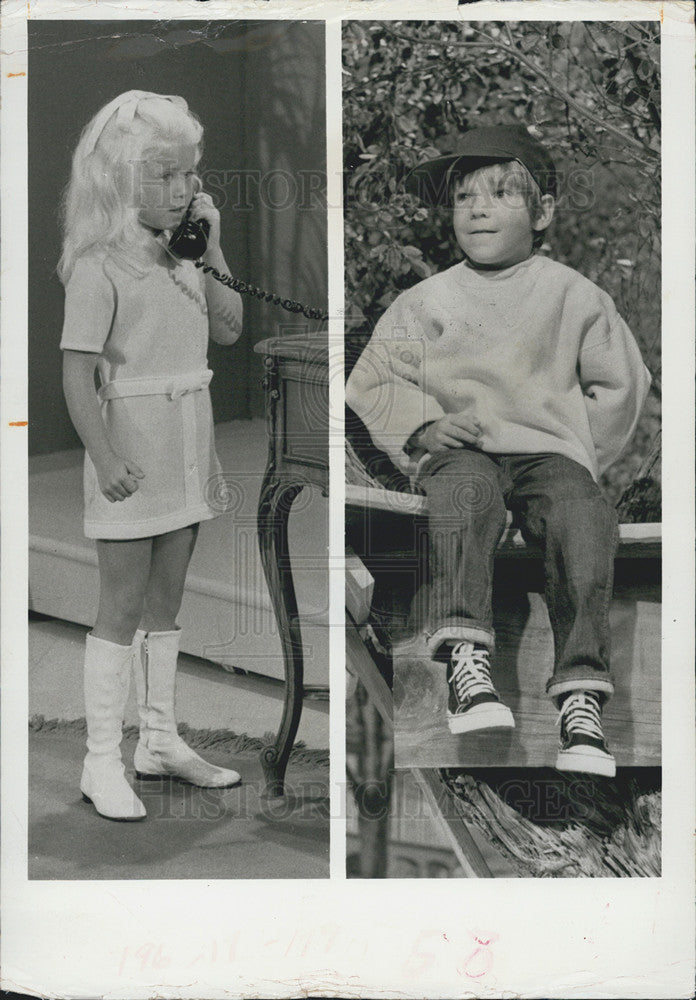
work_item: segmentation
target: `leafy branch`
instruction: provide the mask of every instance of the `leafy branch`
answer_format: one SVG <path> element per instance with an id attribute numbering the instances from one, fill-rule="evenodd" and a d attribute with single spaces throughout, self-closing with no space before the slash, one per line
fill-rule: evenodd
<path id="1" fill-rule="evenodd" d="M 654 151 L 582 105 L 571 96 L 569 92 L 550 77 L 546 71 L 527 56 L 522 53 L 512 37 L 509 22 L 505 26 L 508 41 L 508 45 L 474 25 L 470 26 L 486 41 L 478 42 L 469 41 L 457 42 L 452 40 L 428 39 L 428 45 L 437 45 L 443 48 L 468 48 L 477 47 L 487 49 L 492 47 L 526 67 L 537 79 L 543 80 L 545 88 L 553 93 L 565 104 L 580 116 L 591 122 L 598 128 L 613 135 L 636 152 L 646 155 L 652 163 L 659 158 Z M 418 45 L 421 40 L 416 36 L 385 26 L 385 33 L 413 45 Z"/>

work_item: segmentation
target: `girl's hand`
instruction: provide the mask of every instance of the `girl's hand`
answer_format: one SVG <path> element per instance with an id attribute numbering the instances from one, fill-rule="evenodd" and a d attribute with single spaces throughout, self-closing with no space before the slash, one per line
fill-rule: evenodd
<path id="1" fill-rule="evenodd" d="M 213 203 L 211 196 L 202 191 L 193 196 L 189 210 L 189 218 L 193 221 L 206 220 L 210 226 L 210 232 L 208 238 L 208 251 L 220 252 L 220 213 Z"/>
<path id="2" fill-rule="evenodd" d="M 455 413 L 447 414 L 428 425 L 419 440 L 419 445 L 425 449 L 431 454 L 452 448 L 461 448 L 465 443 L 478 447 L 481 434 L 481 427 L 477 420 L 473 417 L 464 413 Z"/>
<path id="3" fill-rule="evenodd" d="M 103 463 L 95 467 L 100 488 L 104 496 L 111 502 L 116 502 L 125 500 L 138 490 L 139 486 L 138 480 L 144 478 L 145 474 L 136 463 L 129 460 L 125 460 L 114 454 Z"/>

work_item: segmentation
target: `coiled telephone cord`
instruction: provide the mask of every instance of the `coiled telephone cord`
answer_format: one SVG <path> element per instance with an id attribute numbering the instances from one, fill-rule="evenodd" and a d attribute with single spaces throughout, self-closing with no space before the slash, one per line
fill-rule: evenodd
<path id="1" fill-rule="evenodd" d="M 204 274 L 210 273 L 217 281 L 241 294 L 249 295 L 263 301 L 275 304 L 289 312 L 303 315 L 307 318 L 324 321 L 328 321 L 328 313 L 320 309 L 310 307 L 301 303 L 261 289 L 228 274 L 222 274 L 214 267 L 199 260 L 195 260 L 195 267 L 203 269 Z"/>

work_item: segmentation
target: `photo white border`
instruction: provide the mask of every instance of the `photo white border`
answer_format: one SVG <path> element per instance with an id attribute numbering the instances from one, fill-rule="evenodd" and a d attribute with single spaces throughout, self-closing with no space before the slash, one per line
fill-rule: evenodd
<path id="1" fill-rule="evenodd" d="M 272 0 L 243 3 L 178 0 L 128 3 L 6 0 L 2 7 L 2 393 L 0 397 L 2 537 L 2 797 L 2 987 L 49 996 L 204 997 L 333 995 L 363 997 L 689 997 L 693 994 L 694 895 L 693 568 L 694 183 L 693 10 L 691 3 L 605 0 L 465 4 L 432 0 L 346 0 L 342 3 Z M 663 502 L 663 876 L 658 879 L 546 880 L 344 880 L 345 810 L 342 802 L 345 724 L 343 712 L 342 503 L 340 440 L 331 450 L 331 786 L 331 881 L 27 881 L 27 427 L 9 425 L 27 421 L 27 281 L 26 18 L 130 20 L 305 19 L 327 22 L 329 181 L 331 426 L 341 428 L 342 230 L 340 216 L 340 70 L 336 65 L 342 19 L 553 20 L 662 20 L 663 166 L 663 461 L 665 488 Z"/>

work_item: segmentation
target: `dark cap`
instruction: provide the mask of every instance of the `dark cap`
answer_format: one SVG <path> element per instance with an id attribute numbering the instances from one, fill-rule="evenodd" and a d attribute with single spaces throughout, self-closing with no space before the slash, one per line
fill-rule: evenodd
<path id="1" fill-rule="evenodd" d="M 471 129 L 463 134 L 457 150 L 450 154 L 427 161 L 412 169 L 406 177 L 406 190 L 431 205 L 442 205 L 448 201 L 449 175 L 454 167 L 460 175 L 488 165 L 513 160 L 520 162 L 528 171 L 543 193 L 556 195 L 557 181 L 554 163 L 546 149 L 522 125 L 499 125 Z"/>

